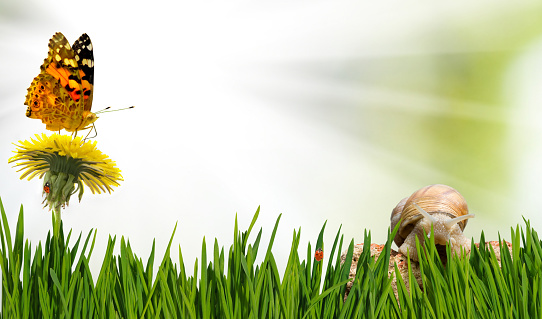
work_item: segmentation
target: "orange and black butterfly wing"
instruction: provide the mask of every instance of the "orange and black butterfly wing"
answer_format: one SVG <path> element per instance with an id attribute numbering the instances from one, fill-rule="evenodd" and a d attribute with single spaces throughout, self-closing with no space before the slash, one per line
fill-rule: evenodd
<path id="1" fill-rule="evenodd" d="M 79 54 L 73 50 L 62 33 L 58 32 L 49 40 L 49 53 L 42 66 L 40 74 L 34 79 L 28 90 L 25 103 L 28 107 L 26 115 L 31 118 L 41 119 L 48 130 L 57 131 L 63 129 L 70 131 L 80 129 L 87 100 L 90 108 L 92 96 L 92 84 L 88 81 L 93 79 L 93 69 L 92 46 L 86 34 L 82 35 L 76 43 Z M 81 52 L 85 57 L 86 69 L 87 73 L 79 67 Z M 86 45 L 87 39 L 90 46 Z"/>
<path id="2" fill-rule="evenodd" d="M 79 68 L 80 81 L 82 89 L 82 93 L 85 111 L 89 111 L 91 110 L 93 94 L 94 72 L 94 68 L 93 47 L 89 36 L 85 33 L 79 37 L 79 39 L 75 41 L 72 47 L 75 53 Z"/>

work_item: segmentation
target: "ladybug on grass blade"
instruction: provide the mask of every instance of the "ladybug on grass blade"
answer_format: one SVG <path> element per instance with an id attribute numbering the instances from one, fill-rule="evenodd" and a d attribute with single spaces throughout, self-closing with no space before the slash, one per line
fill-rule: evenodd
<path id="1" fill-rule="evenodd" d="M 321 261 L 323 258 L 323 250 L 320 248 L 318 248 L 315 252 L 315 253 L 314 257 L 316 261 Z"/>

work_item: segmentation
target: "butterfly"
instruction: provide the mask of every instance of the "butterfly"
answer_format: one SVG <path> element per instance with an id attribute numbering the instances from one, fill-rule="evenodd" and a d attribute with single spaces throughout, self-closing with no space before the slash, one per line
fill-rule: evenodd
<path id="1" fill-rule="evenodd" d="M 94 68 L 93 49 L 91 41 L 87 33 L 83 34 L 71 46 L 62 33 L 56 32 L 49 42 L 49 50 L 48 55 L 40 69 L 40 74 L 34 78 L 28 90 L 24 104 L 27 105 L 26 116 L 30 118 L 40 119 L 46 125 L 46 129 L 53 131 L 64 129 L 70 133 L 89 128 L 98 118 L 91 110 L 93 94 Z"/>
<path id="2" fill-rule="evenodd" d="M 314 257 L 316 261 L 321 261 L 323 258 L 323 250 L 320 248 L 318 248 L 315 252 L 315 253 Z"/>

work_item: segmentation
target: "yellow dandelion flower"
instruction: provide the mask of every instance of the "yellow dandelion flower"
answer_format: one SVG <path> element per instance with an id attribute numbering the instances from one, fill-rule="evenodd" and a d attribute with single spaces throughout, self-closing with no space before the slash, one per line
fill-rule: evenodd
<path id="1" fill-rule="evenodd" d="M 21 167 L 18 171 L 22 171 L 21 180 L 25 177 L 29 180 L 35 177 L 44 178 L 43 182 L 46 205 L 58 213 L 60 208 L 69 203 L 69 199 L 75 192 L 79 191 L 79 202 L 82 197 L 84 188 L 83 184 L 90 188 L 92 193 L 112 192 L 114 186 L 120 186 L 119 181 L 123 180 L 118 167 L 108 156 L 96 148 L 97 141 L 85 141 L 80 137 L 73 138 L 68 135 L 54 134 L 50 136 L 36 134 L 36 138 L 29 141 L 20 141 L 14 156 L 9 159 L 8 163 L 19 162 L 13 167 Z"/>

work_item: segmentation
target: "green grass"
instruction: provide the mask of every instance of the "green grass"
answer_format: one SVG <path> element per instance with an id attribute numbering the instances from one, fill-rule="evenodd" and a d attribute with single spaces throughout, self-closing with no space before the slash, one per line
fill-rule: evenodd
<path id="1" fill-rule="evenodd" d="M 391 234 L 380 257 L 376 262 L 369 254 L 370 233 L 365 233 L 364 250 L 359 259 L 356 276 L 346 302 L 344 296 L 352 259 L 354 244 L 352 239 L 347 245 L 339 229 L 330 250 L 324 250 L 326 258 L 318 263 L 313 257 L 315 249 L 323 246 L 324 224 L 314 246 L 307 245 L 305 260 L 298 253 L 301 229 L 293 231 L 290 253 L 285 270 L 280 274 L 272 251 L 280 216 L 276 221 L 267 247 L 261 247 L 262 228 L 254 234 L 259 208 L 246 231 L 241 232 L 235 219 L 233 243 L 226 252 L 215 239 L 211 247 L 203 240 L 201 258 L 193 263 L 193 276 L 187 275 L 182 253 L 179 246 L 179 260 L 172 261 L 169 254 L 175 229 L 157 270 L 152 269 L 155 262 L 154 242 L 150 255 L 145 262 L 133 252 L 128 241 L 120 239 L 120 255 L 112 254 L 117 239 L 110 237 L 100 272 L 94 278 L 89 267 L 97 231 L 90 230 L 84 240 L 81 235 L 73 242 L 71 231 L 65 236 L 61 230 L 59 237 L 48 235 L 44 245 L 40 242 L 34 249 L 24 237 L 23 212 L 21 207 L 13 238 L 0 200 L 1 219 L 0 234 L 0 265 L 2 273 L 2 318 L 484 318 L 540 318 L 542 299 L 541 260 L 542 246 L 537 234 L 526 220 L 524 229 L 518 226 L 511 231 L 512 255 L 506 247 L 501 247 L 502 268 L 498 264 L 493 250 L 482 245 L 478 250 L 473 244 L 470 258 L 459 258 L 448 253 L 448 264 L 443 266 L 433 245 L 428 249 L 418 247 L 424 287 L 410 283 L 410 295 L 395 266 L 395 274 L 398 278 L 398 298 L 394 295 L 388 275 L 389 254 L 392 240 Z M 342 250 L 346 251 L 346 262 L 341 266 L 340 257 Z M 256 264 L 258 253 L 263 261 Z M 483 232 L 480 241 L 485 242 Z"/>

